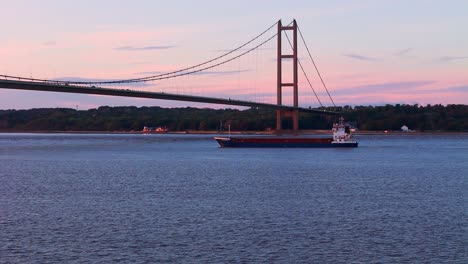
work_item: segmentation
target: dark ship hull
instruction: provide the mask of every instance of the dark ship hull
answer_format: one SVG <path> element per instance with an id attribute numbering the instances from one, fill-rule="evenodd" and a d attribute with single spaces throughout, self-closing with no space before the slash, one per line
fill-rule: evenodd
<path id="1" fill-rule="evenodd" d="M 354 141 L 344 142 L 333 142 L 333 138 L 310 138 L 273 137 L 215 137 L 214 139 L 218 142 L 221 147 L 233 147 L 256 148 L 330 148 L 345 147 L 347 148 L 358 147 L 358 143 Z"/>

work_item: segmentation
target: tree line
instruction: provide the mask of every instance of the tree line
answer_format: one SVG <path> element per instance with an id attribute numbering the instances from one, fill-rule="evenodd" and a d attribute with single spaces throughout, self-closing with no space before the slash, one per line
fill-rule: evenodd
<path id="1" fill-rule="evenodd" d="M 193 107 L 179 108 L 144 107 L 112 107 L 104 106 L 96 109 L 82 110 L 63 108 L 45 108 L 25 110 L 0 110 L 0 132 L 23 131 L 141 131 L 144 126 L 157 127 L 166 127 L 171 131 L 198 130 L 226 130 L 229 126 L 232 130 L 249 131 L 262 131 L 275 129 L 276 123 L 276 114 L 274 110 L 253 108 L 245 110 L 227 109 L 191 108 Z M 348 106 L 333 108 L 320 108 L 324 110 L 335 110 L 339 112 L 358 129 L 375 131 L 386 130 L 399 130 L 404 124 L 413 130 L 424 131 L 468 131 L 468 105 L 399 105 L 371 106 Z M 300 129 L 330 129 L 333 123 L 337 121 L 337 116 L 330 116 L 307 113 L 300 113 Z M 286 117 L 283 123 L 283 128 L 292 128 L 292 120 Z"/>

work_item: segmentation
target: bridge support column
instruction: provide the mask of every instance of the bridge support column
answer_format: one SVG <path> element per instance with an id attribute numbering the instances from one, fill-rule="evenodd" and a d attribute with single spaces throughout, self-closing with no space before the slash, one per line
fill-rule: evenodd
<path id="1" fill-rule="evenodd" d="M 293 129 L 294 131 L 298 131 L 299 129 L 299 114 L 298 110 L 293 110 L 292 114 L 293 124 Z"/>
<path id="2" fill-rule="evenodd" d="M 276 110 L 276 130 L 279 131 L 282 129 L 282 111 L 280 110 Z"/>
<path id="3" fill-rule="evenodd" d="M 277 47 L 277 105 L 282 105 L 282 88 L 286 86 L 293 88 L 293 107 L 298 108 L 298 66 L 297 31 L 297 25 L 296 20 L 293 20 L 292 26 L 283 26 L 281 20 L 278 22 Z M 282 78 L 282 59 L 293 59 L 293 74 L 292 83 L 283 83 Z M 282 33 L 286 30 L 293 31 L 293 40 L 292 46 L 293 54 L 285 55 L 282 54 Z M 297 109 L 291 111 L 290 114 L 293 120 L 293 130 L 299 130 L 299 114 Z M 276 127 L 278 131 L 282 129 L 282 120 L 283 114 L 281 110 L 277 110 Z"/>

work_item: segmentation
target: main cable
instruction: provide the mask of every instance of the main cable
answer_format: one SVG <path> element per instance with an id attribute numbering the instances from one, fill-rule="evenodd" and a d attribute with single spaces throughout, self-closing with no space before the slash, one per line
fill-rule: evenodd
<path id="1" fill-rule="evenodd" d="M 302 40 L 305 46 L 310 58 L 312 61 L 318 75 L 329 97 L 334 107 L 336 108 L 335 102 L 334 101 L 331 96 L 319 71 L 307 45 L 302 33 L 298 25 L 297 27 L 299 32 Z"/>
<path id="2" fill-rule="evenodd" d="M 236 56 L 229 59 L 213 65 L 208 66 L 204 68 L 195 70 L 193 71 L 180 73 L 175 75 L 165 76 L 155 76 L 154 78 L 137 81 L 140 82 L 145 82 L 161 80 L 174 78 L 177 77 L 188 75 L 200 72 L 219 66 L 225 64 L 245 55 L 271 41 L 273 38 L 277 36 L 277 33 L 276 33 L 269 38 L 258 45 Z"/>
<path id="3" fill-rule="evenodd" d="M 127 83 L 144 82 L 148 81 L 164 79 L 169 79 L 167 78 L 159 78 L 159 77 L 177 74 L 174 77 L 182 76 L 187 74 L 178 74 L 178 73 L 190 70 L 210 63 L 214 61 L 218 60 L 231 54 L 243 48 L 267 33 L 269 31 L 279 23 L 275 21 L 275 23 L 261 33 L 242 45 L 228 52 L 209 60 L 190 67 L 185 68 L 170 72 L 156 75 L 139 78 L 128 79 L 108 81 L 97 81 L 93 82 L 75 81 L 50 80 L 44 79 L 30 78 L 26 78 L 15 76 L 4 75 L 0 75 L 0 77 L 7 78 L 32 81 L 37 82 L 43 82 L 61 84 L 70 84 L 91 85 L 110 84 Z M 201 70 L 194 71 L 189 73 L 188 74 L 205 70 L 214 67 L 208 67 Z M 265 42 L 254 48 L 257 48 L 272 39 L 270 38 Z M 225 63 L 221 63 L 216 65 L 217 66 Z M 249 52 L 241 54 L 244 55 Z M 238 56 L 234 58 L 241 57 Z"/>

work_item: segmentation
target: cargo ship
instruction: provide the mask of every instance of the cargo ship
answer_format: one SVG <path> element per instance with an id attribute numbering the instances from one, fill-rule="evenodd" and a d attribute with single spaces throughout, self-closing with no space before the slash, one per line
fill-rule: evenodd
<path id="1" fill-rule="evenodd" d="M 334 124 L 332 130 L 333 134 L 332 137 L 292 137 L 266 136 L 236 137 L 213 137 L 219 143 L 220 147 L 234 147 L 267 148 L 331 148 L 344 147 L 349 148 L 358 147 L 358 143 L 351 135 L 351 129 L 349 125 L 343 123 L 344 120 L 341 116 L 339 123 Z"/>

